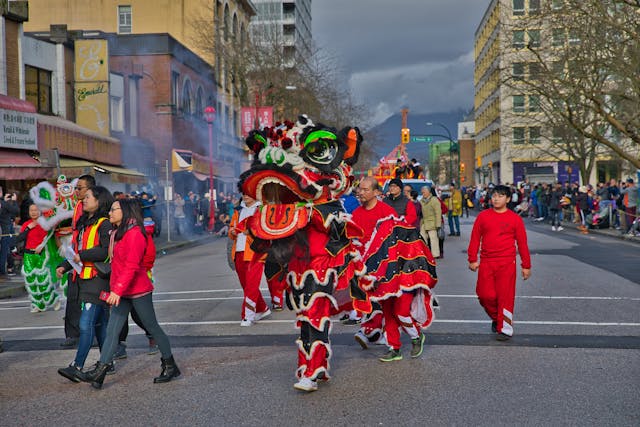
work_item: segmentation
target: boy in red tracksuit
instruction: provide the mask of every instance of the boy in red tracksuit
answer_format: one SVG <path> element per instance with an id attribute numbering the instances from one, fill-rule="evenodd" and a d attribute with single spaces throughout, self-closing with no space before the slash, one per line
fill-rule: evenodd
<path id="1" fill-rule="evenodd" d="M 531 264 L 525 227 L 521 217 L 506 207 L 511 198 L 511 191 L 509 187 L 502 185 L 497 185 L 493 190 L 491 197 L 493 207 L 483 211 L 477 216 L 473 228 L 468 249 L 469 270 L 478 271 L 476 293 L 480 303 L 492 320 L 492 332 L 497 333 L 496 339 L 500 341 L 507 341 L 513 334 L 513 312 L 515 295 L 516 273 L 516 242 L 521 261 L 522 276 L 525 281 L 530 277 Z M 478 261 L 478 253 L 480 249 L 481 264 Z"/>

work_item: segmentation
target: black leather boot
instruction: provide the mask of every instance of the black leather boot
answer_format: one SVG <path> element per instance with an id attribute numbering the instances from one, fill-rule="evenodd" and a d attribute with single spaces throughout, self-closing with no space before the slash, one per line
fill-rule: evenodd
<path id="1" fill-rule="evenodd" d="M 104 379 L 111 365 L 109 364 L 105 364 L 101 362 L 97 362 L 97 363 L 93 369 L 89 371 L 84 373 L 84 378 L 82 378 L 82 381 L 87 382 L 91 382 L 92 387 L 97 389 L 101 389 L 103 384 Z"/>
<path id="2" fill-rule="evenodd" d="M 172 355 L 170 358 L 166 359 L 161 358 L 161 363 L 162 371 L 159 377 L 154 378 L 154 383 L 163 383 L 171 381 L 171 379 L 175 377 L 179 377 L 181 373 L 176 364 Z"/>

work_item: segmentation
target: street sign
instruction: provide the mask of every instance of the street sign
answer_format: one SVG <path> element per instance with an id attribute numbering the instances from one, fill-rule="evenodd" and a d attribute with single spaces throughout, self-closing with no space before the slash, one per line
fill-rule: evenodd
<path id="1" fill-rule="evenodd" d="M 433 141 L 433 137 L 424 135 L 412 135 L 410 138 L 410 142 L 431 142 Z"/>

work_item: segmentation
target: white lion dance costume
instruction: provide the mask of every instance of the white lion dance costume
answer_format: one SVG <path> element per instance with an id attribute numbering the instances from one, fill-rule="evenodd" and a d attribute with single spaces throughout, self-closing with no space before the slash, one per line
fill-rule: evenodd
<path id="1" fill-rule="evenodd" d="M 38 219 L 38 224 L 48 232 L 41 245 L 44 249 L 39 253 L 25 252 L 23 256 L 22 274 L 24 278 L 26 289 L 30 297 L 32 311 L 44 311 L 52 307 L 56 309 L 60 306 L 61 293 L 66 295 L 67 276 L 65 274 L 62 279 L 58 279 L 55 272 L 56 268 L 63 259 L 60 254 L 57 241 L 63 242 L 69 238 L 70 228 L 63 223 L 71 219 L 76 202 L 73 197 L 75 182 L 68 183 L 65 176 L 61 174 L 55 188 L 48 181 L 41 182 L 30 190 L 31 198 L 41 211 L 41 215 Z"/>

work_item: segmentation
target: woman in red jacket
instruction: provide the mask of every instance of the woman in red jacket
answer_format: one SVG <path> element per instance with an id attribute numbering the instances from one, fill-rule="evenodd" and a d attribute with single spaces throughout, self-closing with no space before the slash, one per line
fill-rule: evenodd
<path id="1" fill-rule="evenodd" d="M 114 225 L 109 252 L 111 260 L 110 293 L 106 301 L 112 308 L 107 330 L 107 337 L 101 353 L 100 360 L 94 369 L 86 373 L 83 381 L 90 382 L 94 388 L 101 388 L 110 362 L 111 362 L 118 343 L 119 334 L 132 308 L 134 308 L 143 324 L 156 341 L 161 353 L 162 373 L 154 379 L 154 383 L 164 383 L 181 374 L 175 363 L 168 338 L 158 323 L 153 307 L 152 296 L 153 286 L 148 274 L 155 255 L 154 248 L 149 245 L 146 235 L 139 202 L 133 199 L 123 199 L 113 202 L 110 212 L 110 222 Z"/>

